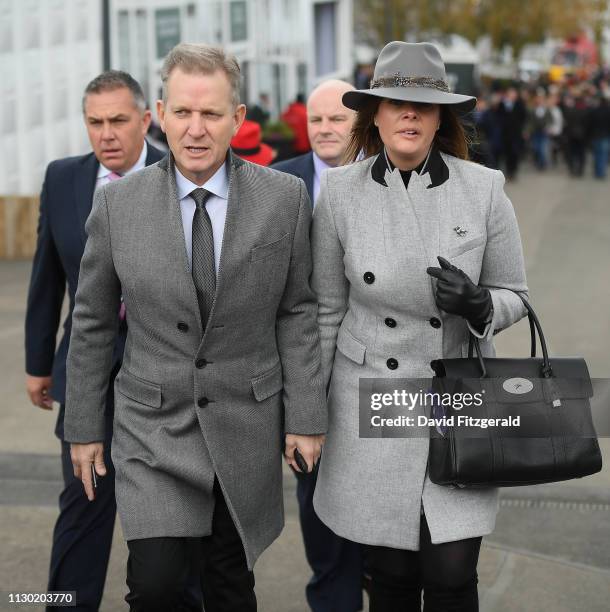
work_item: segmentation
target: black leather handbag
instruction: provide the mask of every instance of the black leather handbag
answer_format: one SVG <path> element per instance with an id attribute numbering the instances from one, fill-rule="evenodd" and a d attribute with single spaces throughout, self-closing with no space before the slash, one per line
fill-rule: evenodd
<path id="1" fill-rule="evenodd" d="M 593 390 L 587 366 L 583 358 L 549 358 L 546 343 L 539 320 L 528 301 L 518 294 L 527 309 L 531 338 L 531 358 L 483 358 L 478 339 L 470 335 L 468 358 L 440 359 L 430 363 L 435 375 L 432 382 L 432 390 L 437 398 L 452 398 L 448 404 L 432 406 L 437 425 L 431 425 L 428 470 L 432 483 L 462 487 L 515 486 L 548 483 L 587 476 L 601 470 L 602 458 L 591 414 L 590 400 Z M 480 405 L 463 406 L 462 399 L 469 396 L 479 397 Z M 536 330 L 542 347 L 542 357 L 536 357 Z M 498 426 L 481 427 L 485 423 L 495 422 Z"/>

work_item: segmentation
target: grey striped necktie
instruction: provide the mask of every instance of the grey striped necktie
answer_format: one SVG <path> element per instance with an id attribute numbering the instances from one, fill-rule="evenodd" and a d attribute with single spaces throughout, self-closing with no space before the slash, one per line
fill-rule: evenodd
<path id="1" fill-rule="evenodd" d="M 216 279 L 213 232 L 210 218 L 205 207 L 206 202 L 213 194 L 202 188 L 198 188 L 189 193 L 196 204 L 192 227 L 192 273 L 194 284 L 196 289 L 202 324 L 204 331 L 210 313 L 215 293 Z"/>

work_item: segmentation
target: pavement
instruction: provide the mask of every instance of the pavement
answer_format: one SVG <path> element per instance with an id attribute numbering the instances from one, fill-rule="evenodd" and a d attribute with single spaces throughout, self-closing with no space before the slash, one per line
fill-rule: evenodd
<path id="1" fill-rule="evenodd" d="M 599 612 L 610 609 L 610 438 L 600 439 L 605 465 L 603 471 L 587 478 L 549 485 L 503 489 L 495 533 L 484 538 L 478 565 L 481 612 Z M 562 170 L 539 174 L 525 170 L 517 181 L 507 185 L 507 192 L 515 207 L 523 239 L 531 299 L 541 320 L 551 355 L 579 355 L 586 359 L 593 377 L 610 378 L 610 203 L 608 182 L 569 178 Z M 40 608 L 7 604 L 6 592 L 43 591 L 46 586 L 50 544 L 61 483 L 58 442 L 53 434 L 56 411 L 50 413 L 30 406 L 24 391 L 23 315 L 31 262 L 0 262 L 0 467 L 0 610 L 35 610 Z M 308 612 L 303 590 L 309 576 L 298 522 L 294 477 L 285 470 L 286 526 L 281 536 L 263 555 L 255 567 L 256 589 L 260 612 Z M 124 610 L 126 549 L 118 521 L 101 611 L 110 612 Z M 499 355 L 524 357 L 528 352 L 529 333 L 525 322 L 495 337 Z M 607 397 L 598 398 L 599 409 L 608 412 Z"/>

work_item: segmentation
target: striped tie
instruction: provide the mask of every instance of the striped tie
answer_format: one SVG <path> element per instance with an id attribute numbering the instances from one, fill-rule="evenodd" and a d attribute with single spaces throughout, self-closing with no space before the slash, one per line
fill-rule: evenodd
<path id="1" fill-rule="evenodd" d="M 194 189 L 190 194 L 196 204 L 192 227 L 192 271 L 193 281 L 196 289 L 203 330 L 205 329 L 212 305 L 216 288 L 216 279 L 213 232 L 210 218 L 205 207 L 206 202 L 212 194 L 203 188 Z"/>

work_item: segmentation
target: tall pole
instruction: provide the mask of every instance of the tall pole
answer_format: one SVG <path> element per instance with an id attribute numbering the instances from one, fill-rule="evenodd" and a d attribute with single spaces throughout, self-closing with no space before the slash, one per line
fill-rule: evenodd
<path id="1" fill-rule="evenodd" d="M 109 70 L 111 66 L 110 39 L 110 0 L 102 0 L 102 26 L 103 64 L 103 70 Z"/>

